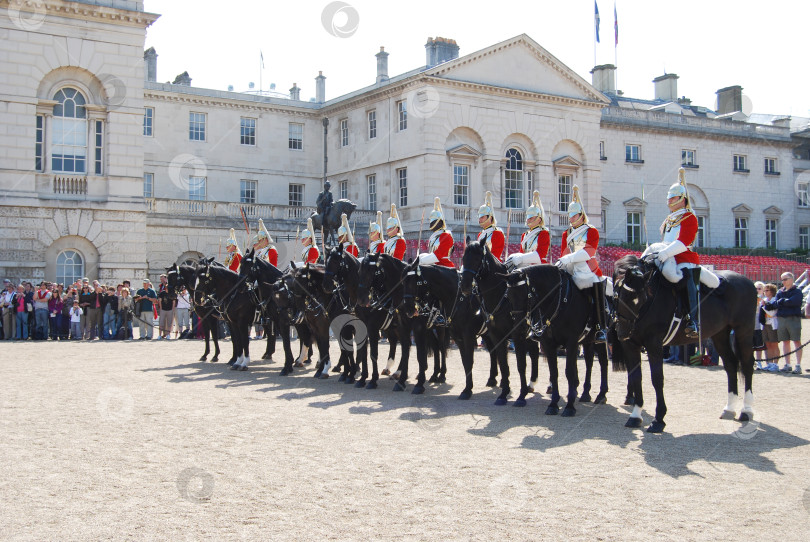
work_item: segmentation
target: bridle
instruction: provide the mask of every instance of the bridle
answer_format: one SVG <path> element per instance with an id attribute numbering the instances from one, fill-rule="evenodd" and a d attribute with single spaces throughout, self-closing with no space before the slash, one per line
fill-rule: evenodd
<path id="1" fill-rule="evenodd" d="M 643 267 L 638 265 L 626 270 L 624 276 L 616 280 L 614 284 L 613 304 L 614 306 L 614 315 L 613 319 L 616 324 L 616 329 L 618 334 L 618 321 L 621 320 L 625 322 L 629 325 L 629 331 L 623 334 L 618 338 L 621 340 L 627 340 L 631 338 L 636 329 L 636 326 L 649 311 L 658 292 L 657 283 L 655 288 L 652 290 L 652 277 L 643 272 Z M 641 292 L 637 289 L 626 284 L 626 280 L 627 274 L 637 269 L 641 269 L 641 277 L 645 284 L 640 288 Z M 624 290 L 633 294 L 638 294 L 638 302 L 640 308 L 637 314 L 630 307 L 620 296 L 620 292 Z M 619 309 L 620 306 L 624 306 L 636 315 L 633 318 L 625 316 Z M 645 295 L 643 301 L 640 295 Z"/>
<path id="2" fill-rule="evenodd" d="M 528 329 L 528 335 L 533 335 L 540 338 L 551 325 L 558 315 L 562 306 L 568 302 L 568 296 L 570 292 L 571 282 L 570 277 L 567 281 L 563 292 L 564 272 L 557 266 L 559 282 L 556 288 L 558 293 L 555 309 L 546 319 L 542 316 L 541 303 L 546 299 L 547 295 L 541 298 L 539 293 L 524 270 L 518 271 L 519 281 L 513 284 L 507 283 L 507 292 L 513 288 L 526 285 L 527 295 L 526 307 L 524 311 L 511 309 L 512 319 L 516 322 L 525 319 Z M 533 322 L 532 315 L 537 312 L 537 320 Z M 538 327 L 538 320 L 541 326 Z"/>
<path id="3" fill-rule="evenodd" d="M 406 277 L 410 277 L 415 276 L 415 294 L 404 293 L 402 302 L 403 304 L 408 300 L 412 299 L 418 316 L 429 317 L 428 327 L 432 327 L 436 307 L 431 302 L 431 297 L 435 297 L 428 292 L 423 303 L 419 293 L 420 287 L 428 286 L 428 281 L 422 276 L 421 267 L 418 263 L 415 269 L 406 271 Z M 461 292 L 460 280 L 457 280 L 457 289 L 454 297 L 454 301 L 449 315 L 445 318 L 447 327 L 451 324 L 460 300 L 463 300 L 465 296 Z"/>
<path id="4" fill-rule="evenodd" d="M 486 290 L 482 291 L 479 288 L 479 281 L 481 277 L 481 273 L 490 273 L 490 264 L 485 253 L 483 253 L 479 267 L 476 271 L 464 266 L 461 272 L 462 276 L 465 274 L 471 274 L 474 285 L 472 289 L 472 294 L 478 299 L 481 309 L 485 316 L 487 321 L 493 321 L 495 315 L 500 309 L 507 298 L 508 288 L 504 289 L 504 293 L 493 310 L 487 311 L 484 294 L 501 286 L 499 283 Z"/>
<path id="5" fill-rule="evenodd" d="M 346 262 L 345 252 L 332 249 L 332 252 L 328 255 L 324 271 L 324 278 L 330 280 L 333 288 L 332 295 L 336 294 L 344 310 L 350 312 L 354 313 L 354 307 L 350 305 L 350 301 L 344 300 L 344 294 L 347 294 L 345 282 L 345 278 L 349 272 L 349 268 Z M 335 257 L 336 253 L 340 261 L 337 272 L 333 272 L 327 268 L 330 259 Z M 342 278 L 342 281 L 337 280 Z"/>

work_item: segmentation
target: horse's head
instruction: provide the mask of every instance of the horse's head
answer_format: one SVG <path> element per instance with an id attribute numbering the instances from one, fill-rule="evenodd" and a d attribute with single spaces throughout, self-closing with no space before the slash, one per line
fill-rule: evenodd
<path id="1" fill-rule="evenodd" d="M 179 268 L 176 263 L 165 269 L 167 277 L 167 289 L 171 294 L 175 296 L 180 293 L 184 284 L 182 284 L 183 280 L 179 272 Z"/>
<path id="2" fill-rule="evenodd" d="M 462 292 L 466 297 L 471 294 L 473 283 L 476 279 L 484 275 L 489 272 L 488 263 L 491 258 L 491 254 L 486 244 L 482 244 L 476 241 L 474 241 L 467 245 L 462 258 L 462 273 L 460 286 Z"/>
<path id="3" fill-rule="evenodd" d="M 422 270 L 417 259 L 404 268 L 402 276 L 402 284 L 403 294 L 401 306 L 406 316 L 411 317 L 416 317 L 424 300 L 424 294 L 425 280 L 422 275 Z"/>
<path id="4" fill-rule="evenodd" d="M 294 280 L 292 273 L 285 273 L 280 279 L 273 283 L 272 290 L 273 303 L 280 309 L 284 310 L 292 306 L 294 302 L 294 299 L 291 288 Z"/>
<path id="5" fill-rule="evenodd" d="M 648 284 L 653 269 L 644 262 L 633 255 L 628 255 L 617 261 L 613 279 L 614 283 L 614 304 L 616 308 L 616 331 L 620 340 L 625 340 L 629 338 L 639 317 L 639 311 L 650 298 L 651 294 Z"/>
<path id="6" fill-rule="evenodd" d="M 357 297 L 359 305 L 363 307 L 369 307 L 371 303 L 372 291 L 379 286 L 376 283 L 380 273 L 381 257 L 377 254 L 366 254 L 360 262 L 358 276 Z"/>
<path id="7" fill-rule="evenodd" d="M 506 296 L 511 308 L 511 312 L 514 320 L 516 321 L 524 317 L 529 310 L 530 295 L 530 287 L 525 270 L 518 270 L 508 274 L 506 279 L 507 283 Z"/>
<path id="8" fill-rule="evenodd" d="M 256 280 L 254 266 L 256 261 L 255 254 L 255 249 L 251 248 L 246 251 L 241 260 L 239 271 L 239 275 L 244 277 L 249 282 Z"/>
<path id="9" fill-rule="evenodd" d="M 343 242 L 334 247 L 327 252 L 324 269 L 324 275 L 322 287 L 327 294 L 332 294 L 339 286 L 338 278 L 343 278 L 341 271 L 344 264 L 343 261 L 346 254 L 343 249 Z"/>

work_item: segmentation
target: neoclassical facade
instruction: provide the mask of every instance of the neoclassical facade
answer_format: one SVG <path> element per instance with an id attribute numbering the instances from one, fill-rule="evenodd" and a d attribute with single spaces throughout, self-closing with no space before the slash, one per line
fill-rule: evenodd
<path id="1" fill-rule="evenodd" d="M 612 70 L 597 66 L 590 84 L 525 34 L 460 57 L 454 40 L 428 39 L 425 66 L 389 78 L 387 52 L 381 49 L 369 64 L 375 83 L 327 101 L 325 75 L 315 77 L 315 99 L 303 100 L 297 83 L 286 93 L 235 92 L 196 88 L 187 73 L 170 83 L 156 82 L 157 52 L 144 50 L 145 30 L 158 19 L 135 0 L 40 1 L 0 0 L 0 64 L 0 120 L 3 149 L 0 153 L 0 266 L 5 277 L 68 280 L 77 275 L 116 280 L 155 276 L 171 263 L 221 252 L 228 229 L 234 227 L 243 246 L 260 217 L 277 239 L 293 238 L 311 210 L 325 174 L 336 197 L 347 197 L 359 204 L 353 220 L 360 238 L 378 209 L 386 212 L 396 202 L 408 237 L 415 237 L 436 196 L 440 196 L 450 225 L 459 238 L 466 222 L 469 236 L 477 233 L 477 209 L 492 190 L 500 224 L 517 241 L 532 189 L 540 191 L 556 240 L 567 223 L 565 211 L 574 183 L 580 186 L 590 218 L 613 243 L 653 240 L 666 212 L 664 193 L 685 163 L 693 201 L 702 222 L 701 243 L 707 246 L 771 246 L 788 249 L 810 241 L 810 211 L 801 169 L 794 171 L 795 131 L 778 118 L 757 119 L 693 107 L 677 97 L 673 77 L 656 78 L 656 98 L 647 101 L 624 98 L 611 84 Z M 297 258 L 294 242 L 281 242 L 283 260 Z"/>

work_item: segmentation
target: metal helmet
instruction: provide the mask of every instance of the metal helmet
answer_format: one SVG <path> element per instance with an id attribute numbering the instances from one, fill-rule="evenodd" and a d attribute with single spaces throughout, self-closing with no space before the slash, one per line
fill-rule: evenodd
<path id="1" fill-rule="evenodd" d="M 391 204 L 391 208 L 390 215 L 386 223 L 386 230 L 396 227 L 400 228 L 399 229 L 399 234 L 403 233 L 402 227 L 396 208 L 396 204 Z"/>
<path id="2" fill-rule="evenodd" d="M 541 226 L 545 226 L 546 220 L 544 209 L 541 202 L 540 197 L 539 191 L 533 191 L 532 203 L 527 209 L 525 217 L 527 225 L 529 220 L 537 216 L 541 217 Z"/>
<path id="3" fill-rule="evenodd" d="M 256 236 L 255 242 L 257 243 L 264 239 L 268 239 L 268 243 L 273 241 L 269 233 L 264 224 L 262 219 L 259 219 L 258 230 Z"/>
<path id="4" fill-rule="evenodd" d="M 584 219 L 584 223 L 588 223 L 588 218 L 586 214 L 580 198 L 579 189 L 580 188 L 576 185 L 573 186 L 572 200 L 568 207 L 568 213 L 569 219 L 581 213 Z"/>
<path id="5" fill-rule="evenodd" d="M 375 222 L 370 222 L 368 231 L 369 235 L 376 232 L 382 235 L 382 212 L 377 210 L 377 218 Z"/>
<path id="6" fill-rule="evenodd" d="M 327 188 L 327 189 L 331 187 L 331 182 L 328 180 L 327 179 L 324 183 L 325 188 Z"/>
<path id="7" fill-rule="evenodd" d="M 313 246 L 317 246 L 317 244 L 315 236 L 313 223 L 311 218 L 307 218 L 307 228 L 301 232 L 301 239 L 307 238 L 307 237 L 311 239 Z"/>
<path id="8" fill-rule="evenodd" d="M 685 168 L 679 168 L 678 177 L 678 182 L 670 186 L 670 187 L 667 193 L 667 200 L 674 197 L 679 198 L 679 201 L 686 199 L 686 207 L 689 208 L 688 192 L 685 181 Z"/>
<path id="9" fill-rule="evenodd" d="M 348 243 L 354 244 L 354 237 L 349 227 L 347 214 L 343 213 L 341 216 L 341 226 L 338 228 L 337 233 L 338 239 L 344 236 L 348 236 Z"/>
<path id="10" fill-rule="evenodd" d="M 235 236 L 235 232 L 234 228 L 231 228 L 229 233 L 229 237 L 226 241 L 226 247 L 233 246 L 237 247 L 236 248 L 239 252 L 239 248 Z"/>
<path id="11" fill-rule="evenodd" d="M 492 191 L 487 191 L 485 195 L 485 203 L 479 209 L 479 214 L 478 212 L 479 219 L 484 216 L 488 216 L 492 218 L 492 225 L 495 225 L 496 223 L 492 201 Z"/>
<path id="12" fill-rule="evenodd" d="M 441 207 L 440 198 L 435 196 L 434 201 L 434 208 L 431 212 L 429 216 L 429 225 L 433 226 L 434 222 L 438 221 L 442 221 L 442 228 L 446 228 L 446 221 Z"/>

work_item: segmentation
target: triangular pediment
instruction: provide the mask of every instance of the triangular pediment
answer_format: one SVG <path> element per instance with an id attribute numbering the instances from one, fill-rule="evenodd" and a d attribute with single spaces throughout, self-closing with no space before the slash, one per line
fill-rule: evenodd
<path id="1" fill-rule="evenodd" d="M 742 203 L 732 208 L 732 212 L 735 214 L 749 214 L 752 212 L 752 208 L 743 203 Z"/>
<path id="2" fill-rule="evenodd" d="M 566 155 L 555 159 L 552 161 L 554 168 L 581 168 L 583 164 L 569 155 Z"/>
<path id="3" fill-rule="evenodd" d="M 601 205 L 604 209 L 604 207 L 608 207 L 610 205 L 611 201 L 603 196 L 601 198 Z"/>
<path id="4" fill-rule="evenodd" d="M 763 210 L 763 213 L 767 215 L 779 215 L 783 214 L 783 211 L 778 207 L 773 205 Z"/>
<path id="5" fill-rule="evenodd" d="M 467 157 L 472 159 L 476 159 L 480 157 L 482 153 L 473 147 L 467 144 L 461 144 L 448 149 L 446 152 L 448 156 L 457 157 Z"/>
<path id="6" fill-rule="evenodd" d="M 633 197 L 623 202 L 624 207 L 638 208 L 643 207 L 647 205 L 646 201 L 642 200 L 638 197 Z"/>
<path id="7" fill-rule="evenodd" d="M 439 65 L 426 70 L 425 74 L 446 79 L 481 84 L 554 96 L 558 96 L 608 104 L 609 100 L 585 80 L 525 34 L 515 37 L 482 50 Z"/>

